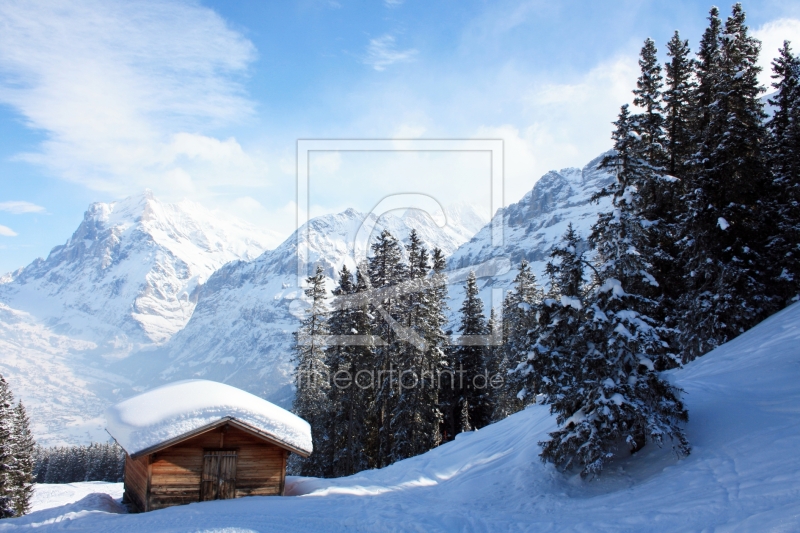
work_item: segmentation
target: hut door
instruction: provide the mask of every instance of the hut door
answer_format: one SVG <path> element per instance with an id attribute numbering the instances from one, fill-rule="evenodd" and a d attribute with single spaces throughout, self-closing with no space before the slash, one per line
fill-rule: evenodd
<path id="1" fill-rule="evenodd" d="M 202 475 L 200 501 L 205 501 L 219 499 L 230 499 L 235 497 L 236 475 L 236 460 L 237 456 L 235 451 L 224 450 L 226 451 L 207 451 L 204 453 L 203 470 Z"/>

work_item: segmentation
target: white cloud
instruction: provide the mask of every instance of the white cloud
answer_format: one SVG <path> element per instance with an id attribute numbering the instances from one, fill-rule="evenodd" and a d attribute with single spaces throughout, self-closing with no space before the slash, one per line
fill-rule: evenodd
<path id="1" fill-rule="evenodd" d="M 384 0 L 384 3 L 387 7 L 392 8 L 398 7 L 403 4 L 405 0 Z"/>
<path id="2" fill-rule="evenodd" d="M 793 53 L 796 55 L 800 54 L 800 20 L 787 18 L 783 18 L 765 24 L 753 31 L 753 35 L 762 42 L 762 46 L 759 61 L 759 66 L 763 69 L 758 79 L 767 89 L 768 93 L 774 91 L 771 87 L 772 80 L 771 78 L 772 72 L 771 61 L 778 56 L 778 51 L 783 45 L 783 40 L 791 40 Z"/>
<path id="3" fill-rule="evenodd" d="M 253 106 L 238 81 L 255 57 L 254 45 L 227 26 L 217 14 L 192 2 L 78 0 L 57 2 L 0 2 L 0 101 L 12 106 L 25 117 L 29 127 L 45 132 L 46 139 L 35 153 L 22 154 L 18 158 L 41 165 L 57 176 L 96 189 L 123 196 L 150 186 L 166 197 L 189 190 L 200 192 L 231 183 L 263 183 L 266 166 L 243 150 L 235 139 L 219 140 L 201 132 L 239 121 L 253 114 Z"/>
<path id="4" fill-rule="evenodd" d="M 18 235 L 16 232 L 6 226 L 2 225 L 0 225 L 0 236 L 4 236 L 13 237 Z"/>
<path id="5" fill-rule="evenodd" d="M 631 91 L 638 75 L 637 56 L 632 53 L 603 62 L 581 76 L 567 83 L 539 82 L 528 80 L 521 76 L 516 84 L 529 87 L 523 94 L 500 97 L 512 100 L 517 97 L 521 118 L 512 124 L 498 125 L 487 124 L 477 129 L 474 136 L 480 138 L 502 138 L 505 142 L 505 163 L 506 203 L 517 202 L 545 172 L 566 167 L 580 167 L 612 146 L 610 137 L 620 105 L 633 101 Z"/>
<path id="6" fill-rule="evenodd" d="M 8 201 L 4 202 L 0 202 L 0 211 L 5 211 L 14 214 L 37 213 L 41 213 L 46 211 L 44 207 L 25 201 Z"/>
<path id="7" fill-rule="evenodd" d="M 367 47 L 367 56 L 364 60 L 365 63 L 371 66 L 378 71 L 383 71 L 389 66 L 396 63 L 413 61 L 419 51 L 415 49 L 398 50 L 396 47 L 396 41 L 394 36 L 387 34 L 374 39 L 371 39 Z"/>

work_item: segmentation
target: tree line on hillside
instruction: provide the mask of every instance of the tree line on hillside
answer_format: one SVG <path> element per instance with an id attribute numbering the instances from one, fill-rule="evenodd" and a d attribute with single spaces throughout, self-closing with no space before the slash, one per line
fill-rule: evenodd
<path id="1" fill-rule="evenodd" d="M 660 375 L 725 343 L 798 298 L 800 291 L 800 62 L 786 41 L 773 62 L 772 116 L 766 115 L 758 80 L 760 43 L 749 34 L 741 4 L 735 4 L 726 20 L 712 7 L 695 58 L 677 30 L 667 45 L 667 62 L 661 66 L 654 41 L 646 39 L 639 58 L 641 72 L 633 92 L 635 109 L 622 105 L 613 134 L 614 148 L 601 163 L 617 179 L 594 197 L 611 197 L 612 210 L 599 216 L 589 235 L 581 236 L 570 226 L 546 267 L 547 283 L 541 287 L 525 261 L 502 305 L 486 319 L 474 274 L 467 279 L 458 332 L 471 342 L 450 343 L 460 338 L 445 330 L 444 258 L 437 249 L 430 256 L 413 232 L 406 250 L 386 231 L 371 248 L 371 257 L 352 274 L 343 267 L 329 307 L 321 268 L 307 280 L 311 306 L 297 334 L 296 412 L 312 424 L 315 453 L 299 465 L 303 475 L 337 476 L 377 467 L 424 452 L 461 432 L 495 422 L 533 403 L 548 404 L 559 425 L 541 445 L 541 460 L 594 477 L 620 449 L 635 453 L 648 443 L 670 444 L 681 457 L 691 451 L 681 425 L 689 419 L 678 390 Z"/>
<path id="2" fill-rule="evenodd" d="M 32 475 L 35 483 L 68 483 L 90 481 L 96 481 L 119 482 L 123 481 L 125 458 L 125 451 L 115 443 L 93 443 L 88 445 L 63 446 L 57 447 L 36 447 L 33 452 L 34 466 Z"/>
<path id="3" fill-rule="evenodd" d="M 405 249 L 389 231 L 383 231 L 371 248 L 371 257 L 353 273 L 343 265 L 330 308 L 322 268 L 309 278 L 306 294 L 312 304 L 296 335 L 297 393 L 293 410 L 311 423 L 315 452 L 299 466 L 303 475 L 339 476 L 379 467 L 425 452 L 463 430 L 486 425 L 490 420 L 488 392 L 481 382 L 477 388 L 472 381 L 484 371 L 483 346 L 451 347 L 446 315 L 445 257 L 439 248 L 429 252 L 413 230 Z M 468 279 L 468 298 L 462 310 L 460 334 L 485 336 L 487 329 L 474 275 Z"/>
<path id="4" fill-rule="evenodd" d="M 30 509 L 33 492 L 33 454 L 35 443 L 30 427 L 30 422 L 25 409 L 21 401 L 15 405 L 13 395 L 5 379 L 0 374 L 0 518 L 7 518 L 25 515 Z"/>

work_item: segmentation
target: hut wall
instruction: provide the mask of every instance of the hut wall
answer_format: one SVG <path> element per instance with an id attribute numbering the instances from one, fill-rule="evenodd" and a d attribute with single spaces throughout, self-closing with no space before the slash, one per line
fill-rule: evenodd
<path id="1" fill-rule="evenodd" d="M 150 455 L 149 491 L 146 511 L 199 501 L 204 452 L 212 450 L 235 450 L 237 455 L 236 463 L 236 497 L 255 495 L 279 495 L 283 494 L 287 451 L 231 426 L 223 426 Z"/>
<path id="2" fill-rule="evenodd" d="M 148 479 L 148 457 L 141 457 L 133 459 L 126 453 L 126 459 L 124 477 L 124 489 L 126 499 L 132 503 L 138 511 L 142 512 L 147 510 L 145 504 L 147 499 Z"/>

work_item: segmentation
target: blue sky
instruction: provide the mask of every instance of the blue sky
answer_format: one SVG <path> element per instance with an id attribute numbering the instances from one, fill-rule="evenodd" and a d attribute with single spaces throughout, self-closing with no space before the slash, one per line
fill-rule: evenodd
<path id="1" fill-rule="evenodd" d="M 652 36 L 661 52 L 675 28 L 696 48 L 711 3 L 691 1 L 652 2 L 640 1 L 383 1 L 364 2 L 303 0 L 296 2 L 63 1 L 27 2 L 7 1 L 0 4 L 0 227 L 0 274 L 26 264 L 68 239 L 92 201 L 111 201 L 152 188 L 157 197 L 171 202 L 186 197 L 268 227 L 285 237 L 294 229 L 295 149 L 297 138 L 501 138 L 505 140 L 506 164 L 505 203 L 517 201 L 547 169 L 581 166 L 610 146 L 611 121 L 630 95 L 637 73 L 637 54 L 643 40 Z M 327 180 L 313 199 L 315 215 L 352 206 L 365 211 L 401 184 L 407 191 L 433 180 L 441 185 L 442 201 L 485 202 L 484 175 L 444 158 L 438 166 L 451 169 L 431 177 L 395 158 L 345 157 L 317 173 Z M 800 44 L 800 3 L 781 1 L 744 2 L 750 27 L 764 42 L 764 66 L 785 37 Z"/>

